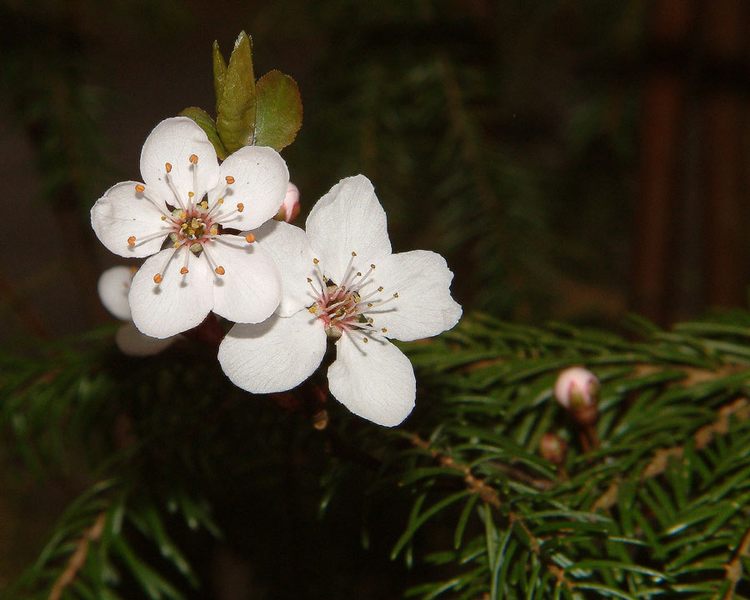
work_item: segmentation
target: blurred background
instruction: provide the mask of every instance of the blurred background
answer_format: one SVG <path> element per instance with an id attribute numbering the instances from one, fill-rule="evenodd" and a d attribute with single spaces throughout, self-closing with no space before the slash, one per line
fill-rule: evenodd
<path id="1" fill-rule="evenodd" d="M 241 28 L 254 37 L 256 77 L 277 67 L 299 82 L 305 109 L 304 124 L 296 142 L 283 153 L 306 210 L 341 177 L 363 172 L 372 180 L 387 211 L 395 250 L 432 249 L 444 254 L 455 273 L 454 293 L 464 306 L 525 323 L 558 319 L 613 328 L 631 310 L 665 325 L 718 307 L 745 307 L 750 270 L 748 246 L 748 93 L 750 89 L 749 4 L 743 0 L 505 0 L 382 0 L 376 3 L 351 0 L 286 0 L 247 2 L 180 0 L 0 0 L 0 169 L 10 225 L 4 230 L 0 268 L 0 340 L 33 350 L 36 341 L 81 332 L 109 320 L 98 301 L 95 282 L 103 269 L 119 262 L 98 243 L 88 225 L 88 210 L 113 182 L 137 178 L 141 144 L 156 123 L 193 104 L 214 112 L 210 48 L 216 38 L 227 56 Z M 32 519 L 19 527 L 10 495 L 0 499 L 0 584 L 29 559 L 18 547 L 19 536 L 34 541 L 45 531 L 44 502 L 57 507 L 56 492 L 47 490 Z M 33 482 L 22 482 L 17 498 L 33 496 Z"/>

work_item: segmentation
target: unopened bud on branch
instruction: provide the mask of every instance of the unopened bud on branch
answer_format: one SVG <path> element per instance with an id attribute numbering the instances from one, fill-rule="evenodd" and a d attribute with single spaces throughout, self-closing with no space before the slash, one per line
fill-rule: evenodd
<path id="1" fill-rule="evenodd" d="M 557 379 L 554 390 L 555 397 L 560 404 L 569 411 L 575 420 L 581 424 L 588 425 L 595 423 L 598 417 L 598 397 L 600 386 L 599 380 L 593 373 L 582 367 L 571 367 L 561 372 Z"/>
<path id="2" fill-rule="evenodd" d="M 279 221 L 284 221 L 288 223 L 294 221 L 299 214 L 300 208 L 299 196 L 300 196 L 299 190 L 294 183 L 289 182 L 284 200 L 277 214 L 274 218 Z"/>
<path id="3" fill-rule="evenodd" d="M 546 433 L 541 437 L 539 449 L 541 456 L 545 459 L 558 466 L 564 463 L 567 451 L 567 442 L 559 436 L 553 433 Z"/>

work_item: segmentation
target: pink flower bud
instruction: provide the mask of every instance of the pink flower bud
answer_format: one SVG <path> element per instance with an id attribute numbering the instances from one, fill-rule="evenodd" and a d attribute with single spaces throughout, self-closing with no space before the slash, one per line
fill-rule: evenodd
<path id="1" fill-rule="evenodd" d="M 541 438 L 539 447 L 541 456 L 554 464 L 559 465 L 564 463 L 567 451 L 567 442 L 559 436 L 553 433 L 545 433 Z"/>
<path id="2" fill-rule="evenodd" d="M 288 223 L 294 221 L 299 214 L 300 208 L 299 196 L 300 196 L 299 190 L 294 183 L 289 182 L 284 200 L 277 214 L 274 218 L 279 221 L 284 221 Z"/>
<path id="3" fill-rule="evenodd" d="M 598 402 L 598 394 L 600 386 L 599 381 L 593 373 L 583 367 L 571 367 L 561 372 L 558 376 L 554 390 L 554 394 L 558 402 L 569 411 L 578 412 L 587 408 L 595 408 Z"/>

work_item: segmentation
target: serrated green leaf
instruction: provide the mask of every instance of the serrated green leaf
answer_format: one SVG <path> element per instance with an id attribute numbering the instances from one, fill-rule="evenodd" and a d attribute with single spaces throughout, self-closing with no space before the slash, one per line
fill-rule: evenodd
<path id="1" fill-rule="evenodd" d="M 302 124 L 303 108 L 299 89 L 295 80 L 275 69 L 266 74 L 258 80 L 256 89 L 257 95 L 257 108 L 255 138 L 254 144 L 261 146 L 269 146 L 279 151 L 293 142 Z"/>
<path id="2" fill-rule="evenodd" d="M 207 135 L 214 148 L 219 159 L 224 160 L 228 154 L 222 142 L 218 132 L 216 124 L 212 117 L 204 110 L 198 107 L 189 107 L 180 112 L 180 116 L 185 116 L 190 118 L 198 124 Z"/>
<path id="3" fill-rule="evenodd" d="M 255 82 L 252 58 L 252 45 L 250 37 L 243 31 L 237 39 L 223 78 L 223 83 L 221 94 L 217 99 L 217 113 L 216 124 L 219 135 L 227 152 L 231 153 L 252 142 L 254 133 L 256 113 L 256 95 Z"/>

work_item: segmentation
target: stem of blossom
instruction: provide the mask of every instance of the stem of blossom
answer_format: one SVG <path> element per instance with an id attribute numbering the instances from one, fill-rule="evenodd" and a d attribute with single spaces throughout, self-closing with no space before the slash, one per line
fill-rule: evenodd
<path id="1" fill-rule="evenodd" d="M 585 452 L 598 449 L 600 445 L 597 431 L 595 426 L 598 419 L 598 406 L 594 404 L 592 405 L 582 405 L 571 407 L 570 414 L 574 421 L 578 427 L 578 434 L 582 449 Z"/>

